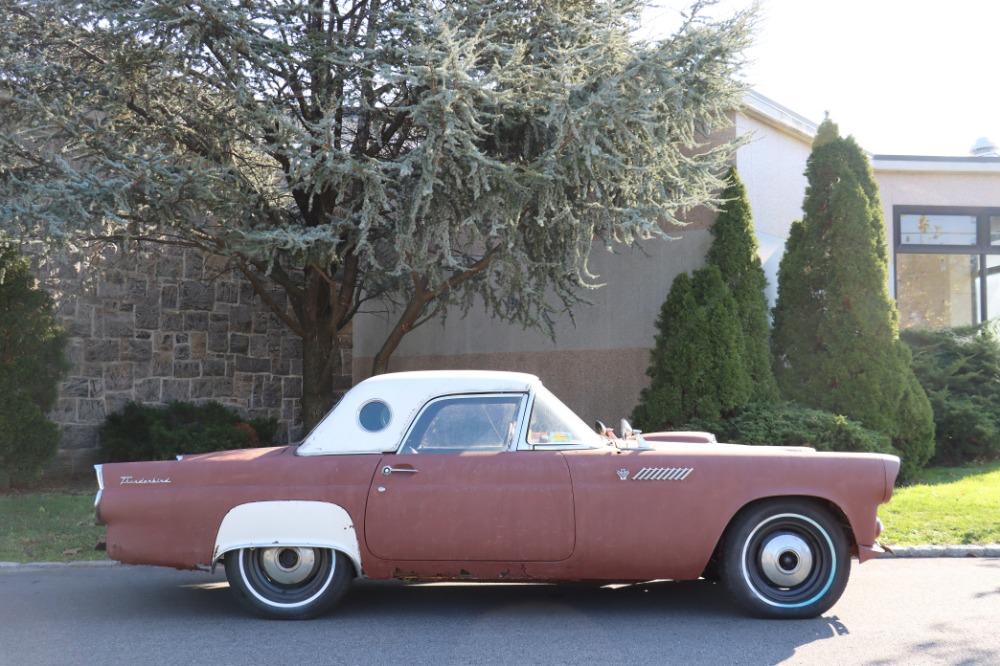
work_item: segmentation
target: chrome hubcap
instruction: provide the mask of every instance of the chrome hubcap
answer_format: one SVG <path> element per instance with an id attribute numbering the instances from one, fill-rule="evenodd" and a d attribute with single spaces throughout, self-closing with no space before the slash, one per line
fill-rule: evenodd
<path id="1" fill-rule="evenodd" d="M 813 554 L 807 542 L 793 533 L 783 532 L 771 536 L 763 545 L 760 556 L 760 565 L 762 574 L 774 585 L 782 587 L 793 587 L 805 581 L 812 569 L 813 563 Z"/>
<path id="2" fill-rule="evenodd" d="M 270 579 L 280 584 L 291 585 L 299 583 L 307 579 L 314 569 L 315 563 L 315 552 L 311 549 L 278 547 L 264 549 L 260 557 L 261 565 L 264 572 Z"/>

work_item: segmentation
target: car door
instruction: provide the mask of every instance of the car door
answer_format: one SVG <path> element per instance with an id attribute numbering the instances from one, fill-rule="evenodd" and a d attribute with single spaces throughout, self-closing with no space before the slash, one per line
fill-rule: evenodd
<path id="1" fill-rule="evenodd" d="M 371 553 L 380 559 L 404 561 L 556 561 L 568 558 L 576 547 L 572 487 L 567 463 L 559 451 L 512 451 L 512 447 L 524 410 L 525 396 L 518 394 L 451 396 L 430 402 L 416 419 L 398 454 L 384 455 L 369 491 L 365 520 L 365 542 Z"/>

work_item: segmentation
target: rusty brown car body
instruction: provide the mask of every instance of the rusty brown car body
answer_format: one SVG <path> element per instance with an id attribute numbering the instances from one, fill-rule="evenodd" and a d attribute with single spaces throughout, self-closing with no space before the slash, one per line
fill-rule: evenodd
<path id="1" fill-rule="evenodd" d="M 353 578 L 492 581 L 606 581 L 686 580 L 717 575 L 728 585 L 736 601 L 753 614 L 768 617 L 813 617 L 835 604 L 846 584 L 852 555 L 863 562 L 880 553 L 877 508 L 891 497 L 899 459 L 884 455 L 817 452 L 807 448 L 756 447 L 715 443 L 710 435 L 686 433 L 673 441 L 669 433 L 623 433 L 621 440 L 603 427 L 590 429 L 528 374 L 465 371 L 406 373 L 378 377 L 355 386 L 300 445 L 187 456 L 175 461 L 99 465 L 98 518 L 107 528 L 108 556 L 126 563 L 210 569 L 222 563 L 236 597 L 253 612 L 272 618 L 308 618 L 335 605 Z"/>

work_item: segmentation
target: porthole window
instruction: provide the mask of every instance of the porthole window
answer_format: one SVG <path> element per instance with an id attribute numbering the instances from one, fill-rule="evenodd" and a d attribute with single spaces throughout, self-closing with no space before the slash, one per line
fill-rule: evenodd
<path id="1" fill-rule="evenodd" d="M 362 428 L 369 432 L 378 432 L 386 428 L 391 423 L 391 411 L 389 407 L 385 402 L 378 400 L 374 400 L 368 402 L 362 406 L 359 412 L 359 422 Z"/>

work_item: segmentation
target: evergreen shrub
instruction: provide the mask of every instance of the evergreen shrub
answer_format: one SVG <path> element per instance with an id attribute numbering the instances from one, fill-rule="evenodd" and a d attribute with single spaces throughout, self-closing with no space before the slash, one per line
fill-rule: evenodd
<path id="1" fill-rule="evenodd" d="M 194 454 L 271 445 L 276 435 L 278 423 L 276 418 L 257 418 L 245 420 L 234 410 L 214 401 L 201 404 L 177 401 L 161 407 L 129 402 L 121 412 L 109 415 L 100 429 L 100 434 L 103 457 L 107 462 L 125 462 L 149 460 L 171 460 L 181 454 Z"/>
<path id="2" fill-rule="evenodd" d="M 650 386 L 641 392 L 640 403 L 633 411 L 632 419 L 642 430 L 651 431 L 675 428 L 693 419 L 714 423 L 724 416 L 733 413 L 750 400 L 752 384 L 744 358 L 744 342 L 733 296 L 723 281 L 718 266 L 710 265 L 689 276 L 684 272 L 675 278 L 656 323 L 658 330 L 647 373 L 651 380 Z"/>
<path id="3" fill-rule="evenodd" d="M 52 298 L 44 291 L 36 288 L 26 260 L 13 248 L 0 243 L 0 487 L 36 481 L 56 455 L 61 437 L 59 428 L 49 421 L 46 414 L 55 404 L 59 382 L 68 367 L 64 354 L 66 334 L 57 326 Z"/>
<path id="4" fill-rule="evenodd" d="M 929 398 L 933 408 L 936 427 L 934 464 L 957 465 L 964 463 L 989 461 L 1000 457 L 1000 342 L 994 329 L 987 325 L 937 330 L 904 330 L 900 337 L 912 349 L 914 372 Z"/>
<path id="5" fill-rule="evenodd" d="M 676 428 L 694 419 L 707 424 L 708 430 L 752 401 L 769 402 L 777 400 L 777 388 L 771 367 L 765 274 L 761 265 L 747 193 L 734 168 L 730 168 L 721 198 L 723 203 L 711 230 L 713 241 L 706 257 L 706 266 L 689 276 L 685 273 L 675 278 L 656 323 L 657 331 L 647 371 L 650 381 L 632 415 L 635 424 L 648 431 Z"/>
<path id="6" fill-rule="evenodd" d="M 722 193 L 723 204 L 710 230 L 714 239 L 706 257 L 707 264 L 718 266 L 723 280 L 733 296 L 742 333 L 744 360 L 752 382 L 751 394 L 755 401 L 774 402 L 778 400 L 778 389 L 772 370 L 772 360 L 770 348 L 770 328 L 766 293 L 767 279 L 758 253 L 759 247 L 753 224 L 751 209 L 746 190 L 734 166 L 727 176 L 727 186 Z"/>
<path id="7" fill-rule="evenodd" d="M 934 424 L 932 407 L 912 370 L 910 350 L 899 340 L 897 307 L 888 291 L 888 249 L 877 185 L 865 154 L 852 137 L 841 138 L 836 125 L 827 119 L 818 129 L 806 170 L 808 185 L 803 206 L 804 218 L 792 224 L 780 264 L 772 340 L 775 359 L 774 373 L 783 397 L 810 407 L 844 415 L 890 437 L 896 454 L 901 458 L 901 479 L 909 478 L 932 457 L 934 448 Z"/>
<path id="8" fill-rule="evenodd" d="M 843 416 L 786 402 L 776 403 L 753 403 L 736 415 L 723 420 L 715 432 L 719 441 L 758 445 L 787 446 L 806 446 L 822 451 L 833 451 L 883 453 L 893 453 L 890 438 Z M 696 428 L 702 424 L 688 424 Z"/>

